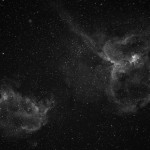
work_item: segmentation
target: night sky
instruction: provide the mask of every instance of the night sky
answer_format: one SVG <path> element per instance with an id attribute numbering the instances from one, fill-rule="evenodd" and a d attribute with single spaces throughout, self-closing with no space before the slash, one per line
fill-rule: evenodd
<path id="1" fill-rule="evenodd" d="M 100 57 L 100 55 L 106 42 L 111 39 L 118 41 L 123 37 L 133 34 L 144 35 L 146 38 L 141 37 L 148 43 L 150 35 L 150 13 L 149 15 L 150 6 L 147 0 L 127 1 L 121 0 L 76 0 L 74 1 L 68 0 L 0 0 L 0 80 L 8 78 L 10 82 L 17 81 L 20 85 L 18 91 L 23 95 L 33 95 L 39 99 L 46 97 L 49 93 L 53 93 L 56 104 L 55 108 L 49 113 L 49 122 L 38 131 L 27 136 L 21 138 L 14 135 L 13 138 L 8 135 L 4 136 L 0 134 L 0 147 L 3 149 L 26 149 L 59 150 L 89 150 L 112 149 L 117 150 L 150 149 L 150 108 L 149 101 L 144 101 L 144 105 L 137 102 L 132 102 L 137 105 L 138 109 L 132 112 L 126 110 L 130 107 L 125 107 L 128 100 L 121 101 L 123 108 L 114 100 L 107 95 L 111 84 L 120 87 L 120 84 L 114 84 L 115 81 L 110 81 L 111 73 L 111 63 Z M 142 70 L 142 75 L 147 76 L 149 71 Z M 149 92 L 144 85 L 142 85 L 144 91 Z M 147 83 L 149 83 L 148 78 L 144 78 Z M 113 57 L 118 55 L 115 53 Z M 148 66 L 147 62 L 144 66 Z M 129 100 L 131 96 L 129 93 Z"/>

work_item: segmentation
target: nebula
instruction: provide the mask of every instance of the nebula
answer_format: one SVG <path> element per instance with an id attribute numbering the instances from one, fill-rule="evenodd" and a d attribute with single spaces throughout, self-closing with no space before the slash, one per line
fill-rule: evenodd
<path id="1" fill-rule="evenodd" d="M 80 30 L 79 26 L 74 23 L 72 18 L 68 14 L 66 15 L 70 17 L 65 17 L 63 12 L 60 16 L 64 22 L 68 24 L 72 33 L 70 40 L 67 40 L 66 44 L 67 54 L 60 66 L 60 70 L 64 73 L 66 83 L 69 87 L 73 89 L 75 99 L 84 102 L 107 101 L 114 104 L 113 106 L 118 113 L 135 113 L 149 103 L 149 93 L 150 89 L 149 84 L 149 52 L 150 44 L 149 40 L 150 37 L 149 32 L 144 31 L 139 33 L 132 32 L 120 37 L 115 36 L 113 37 L 101 32 L 95 34 L 100 36 L 90 35 L 86 34 L 83 30 Z"/>
<path id="2" fill-rule="evenodd" d="M 126 113 L 129 112 L 137 112 L 139 106 L 140 108 L 144 105 L 142 104 L 148 104 L 149 102 L 149 90 L 150 92 L 149 83 L 149 60 L 148 56 L 149 48 L 148 42 L 145 40 L 143 40 L 145 35 L 141 35 L 139 36 L 135 35 L 131 35 L 131 36 L 124 38 L 121 42 L 120 40 L 107 43 L 106 44 L 103 49 L 107 59 L 104 60 L 110 61 L 113 64 L 111 73 L 109 90 L 108 95 L 111 95 L 111 100 L 119 106 L 119 110 Z"/>
<path id="3" fill-rule="evenodd" d="M 22 95 L 21 92 L 17 91 L 16 85 L 16 83 L 14 87 L 10 82 L 6 80 L 2 80 L 1 82 L 0 89 L 0 96 L 1 94 L 0 101 L 0 130 L 2 130 L 3 137 L 4 136 L 20 136 L 23 134 L 30 134 L 41 129 L 42 127 L 48 123 L 48 115 L 47 115 L 50 110 L 54 108 L 55 104 L 55 100 L 53 95 L 51 93 L 51 97 L 40 100 L 39 101 L 36 97 L 27 95 L 25 96 Z"/>

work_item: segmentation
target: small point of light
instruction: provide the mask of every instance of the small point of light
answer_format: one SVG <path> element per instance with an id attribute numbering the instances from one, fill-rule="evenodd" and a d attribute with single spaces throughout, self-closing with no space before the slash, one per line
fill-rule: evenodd
<path id="1" fill-rule="evenodd" d="M 31 24 L 33 22 L 32 19 L 30 19 L 27 21 Z"/>

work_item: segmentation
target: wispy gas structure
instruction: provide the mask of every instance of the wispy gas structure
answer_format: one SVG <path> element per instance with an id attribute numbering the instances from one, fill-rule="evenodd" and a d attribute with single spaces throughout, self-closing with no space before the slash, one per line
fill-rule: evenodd
<path id="1" fill-rule="evenodd" d="M 0 130 L 2 130 L 2 134 L 5 136 L 19 136 L 23 133 L 24 134 L 32 133 L 41 129 L 48 121 L 48 112 L 52 109 L 53 109 L 55 105 L 54 97 L 51 93 L 51 97 L 40 100 L 39 101 L 36 97 L 27 95 L 28 96 L 21 96 L 23 95 L 19 92 L 12 86 L 4 81 L 3 81 L 0 88 L 0 96 L 1 94 L 0 101 Z"/>

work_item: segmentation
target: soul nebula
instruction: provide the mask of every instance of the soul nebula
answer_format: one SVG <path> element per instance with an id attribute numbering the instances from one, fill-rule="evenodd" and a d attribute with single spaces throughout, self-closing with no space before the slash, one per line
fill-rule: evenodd
<path id="1" fill-rule="evenodd" d="M 0 130 L 2 130 L 2 134 L 5 136 L 19 136 L 25 133 L 26 134 L 34 132 L 40 130 L 42 126 L 44 126 L 48 121 L 48 113 L 54 106 L 54 98 L 52 95 L 49 99 L 47 98 L 43 100 L 38 101 L 38 99 L 32 96 L 23 96 L 17 89 L 13 84 L 10 84 L 10 81 L 3 80 L 2 82 L 1 80 L 0 95 L 1 95 L 0 100 Z"/>

